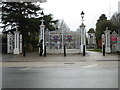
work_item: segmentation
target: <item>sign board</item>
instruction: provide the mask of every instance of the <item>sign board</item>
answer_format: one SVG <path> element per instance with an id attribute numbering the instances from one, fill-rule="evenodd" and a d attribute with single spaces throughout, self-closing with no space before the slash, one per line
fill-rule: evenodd
<path id="1" fill-rule="evenodd" d="M 54 35 L 53 38 L 53 40 L 58 41 L 59 40 L 59 36 L 58 35 Z"/>
<path id="2" fill-rule="evenodd" d="M 72 35 L 67 35 L 67 40 L 72 40 L 73 36 L 72 38 Z"/>
<path id="3" fill-rule="evenodd" d="M 111 36 L 111 41 L 117 41 L 117 36 Z"/>

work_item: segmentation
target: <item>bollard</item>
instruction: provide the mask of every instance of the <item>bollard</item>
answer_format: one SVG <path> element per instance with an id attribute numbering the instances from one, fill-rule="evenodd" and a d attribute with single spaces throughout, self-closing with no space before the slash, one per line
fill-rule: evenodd
<path id="1" fill-rule="evenodd" d="M 40 56 L 42 56 L 43 52 L 43 39 L 41 39 L 39 45 L 40 50 L 39 55 Z"/>
<path id="2" fill-rule="evenodd" d="M 46 44 L 44 47 L 44 57 L 46 57 Z"/>
<path id="3" fill-rule="evenodd" d="M 25 51 L 24 49 L 23 54 L 24 58 L 26 56 Z"/>
<path id="4" fill-rule="evenodd" d="M 105 56 L 105 45 L 103 45 L 103 56 Z"/>
<path id="5" fill-rule="evenodd" d="M 120 55 L 120 51 L 117 51 L 117 54 Z"/>
<path id="6" fill-rule="evenodd" d="M 23 55 L 25 58 L 26 54 L 25 49 L 25 44 L 23 47 Z"/>
<path id="7" fill-rule="evenodd" d="M 85 56 L 85 45 L 83 45 L 83 56 Z"/>
<path id="8" fill-rule="evenodd" d="M 64 44 L 64 56 L 66 56 L 66 48 Z"/>

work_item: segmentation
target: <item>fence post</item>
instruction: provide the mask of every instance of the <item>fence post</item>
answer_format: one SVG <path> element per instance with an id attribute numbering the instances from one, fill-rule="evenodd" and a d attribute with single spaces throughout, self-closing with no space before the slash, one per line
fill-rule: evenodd
<path id="1" fill-rule="evenodd" d="M 66 46 L 64 44 L 64 56 L 66 56 Z"/>
<path id="2" fill-rule="evenodd" d="M 103 45 L 103 56 L 105 56 L 105 45 Z"/>

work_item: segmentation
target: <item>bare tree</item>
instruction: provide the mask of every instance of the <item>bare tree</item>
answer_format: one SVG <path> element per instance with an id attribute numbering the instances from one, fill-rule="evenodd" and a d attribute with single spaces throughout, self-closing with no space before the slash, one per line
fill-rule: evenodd
<path id="1" fill-rule="evenodd" d="M 58 29 L 64 33 L 68 32 L 69 30 L 70 32 L 70 29 L 64 21 L 65 20 L 59 20 L 58 27 Z"/>
<path id="2" fill-rule="evenodd" d="M 112 16 L 111 20 L 112 20 L 114 24 L 120 28 L 120 13 L 116 13 Z"/>
<path id="3" fill-rule="evenodd" d="M 119 35 L 120 35 L 120 13 L 116 13 L 112 16 L 111 21 L 112 19 L 114 26 L 115 24 L 115 28 Z"/>

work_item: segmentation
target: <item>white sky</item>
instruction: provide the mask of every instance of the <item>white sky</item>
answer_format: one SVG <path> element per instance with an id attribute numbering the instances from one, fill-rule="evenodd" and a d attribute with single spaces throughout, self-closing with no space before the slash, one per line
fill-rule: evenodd
<path id="1" fill-rule="evenodd" d="M 51 13 L 55 19 L 64 19 L 65 23 L 67 24 L 70 29 L 75 31 L 80 26 L 81 22 L 81 17 L 80 15 L 83 10 L 85 14 L 84 19 L 85 20 L 84 23 L 86 26 L 87 32 L 89 28 L 95 28 L 95 25 L 97 21 L 101 15 L 102 14 L 106 14 L 106 15 L 108 18 L 109 19 L 113 14 L 114 13 L 118 11 L 118 3 L 120 0 L 47 0 L 47 2 L 45 3 L 41 3 L 41 7 L 44 8 L 44 13 L 47 14 Z"/>

